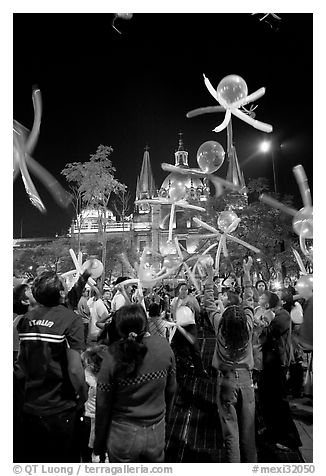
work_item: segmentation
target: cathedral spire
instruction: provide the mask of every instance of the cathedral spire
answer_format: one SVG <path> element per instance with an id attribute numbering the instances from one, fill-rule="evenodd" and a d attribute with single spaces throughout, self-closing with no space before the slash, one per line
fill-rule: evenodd
<path id="1" fill-rule="evenodd" d="M 227 127 L 227 147 L 228 167 L 226 179 L 241 189 L 237 192 L 230 192 L 226 194 L 225 199 L 228 206 L 235 209 L 240 208 L 244 208 L 247 204 L 247 195 L 246 186 L 243 173 L 240 168 L 238 160 L 237 155 L 236 149 L 233 143 L 232 121 L 231 119 Z"/>
<path id="2" fill-rule="evenodd" d="M 182 139 L 183 133 L 181 132 L 178 133 L 179 137 L 179 142 L 178 151 L 184 151 L 183 138 Z"/>
<path id="3" fill-rule="evenodd" d="M 141 170 L 139 177 L 137 178 L 136 199 L 149 198 L 153 198 L 156 193 L 156 188 L 151 166 L 149 153 L 149 149 L 148 145 L 145 146 Z"/>

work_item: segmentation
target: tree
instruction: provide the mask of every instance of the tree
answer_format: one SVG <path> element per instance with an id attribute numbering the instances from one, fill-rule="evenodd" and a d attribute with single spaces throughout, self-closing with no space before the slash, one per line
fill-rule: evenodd
<path id="1" fill-rule="evenodd" d="M 124 187 L 124 189 L 116 191 L 114 199 L 112 201 L 112 207 L 119 217 L 121 219 L 123 227 L 123 231 L 124 233 L 125 218 L 130 214 L 132 210 L 131 195 L 130 191 L 127 191 Z"/>
<path id="2" fill-rule="evenodd" d="M 65 238 L 59 238 L 45 245 L 39 245 L 33 248 L 29 248 L 17 250 L 14 250 L 14 269 L 21 271 L 26 271 L 28 270 L 35 273 L 37 267 L 41 265 L 46 267 L 48 269 L 53 269 L 55 272 L 62 273 L 73 268 L 72 261 L 69 252 L 69 239 Z"/>
<path id="3" fill-rule="evenodd" d="M 61 173 L 65 176 L 67 181 L 75 186 L 78 193 L 84 206 L 91 207 L 97 210 L 98 214 L 98 224 L 99 240 L 102 244 L 102 255 L 101 260 L 104 265 L 106 261 L 106 235 L 107 213 L 107 208 L 112 192 L 118 192 L 126 189 L 126 186 L 114 178 L 115 169 L 109 157 L 113 151 L 112 147 L 100 145 L 97 149 L 96 153 L 90 156 L 90 160 L 84 163 L 78 162 L 68 163 Z M 105 279 L 103 274 L 102 281 Z"/>

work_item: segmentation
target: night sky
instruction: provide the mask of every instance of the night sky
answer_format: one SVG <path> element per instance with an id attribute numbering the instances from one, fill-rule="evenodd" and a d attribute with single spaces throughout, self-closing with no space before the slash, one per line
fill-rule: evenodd
<path id="1" fill-rule="evenodd" d="M 117 170 L 116 176 L 134 192 L 145 148 L 148 144 L 156 186 L 160 186 L 166 174 L 160 167 L 161 162 L 174 163 L 174 152 L 177 148 L 179 131 L 183 132 L 184 144 L 189 153 L 189 166 L 196 167 L 196 150 L 205 140 L 216 140 L 226 147 L 226 130 L 217 134 L 211 131 L 223 120 L 223 114 L 209 114 L 190 119 L 185 117 L 188 110 L 216 104 L 204 85 L 203 72 L 215 87 L 227 74 L 239 74 L 247 82 L 249 94 L 261 87 L 266 87 L 266 94 L 257 101 L 256 119 L 272 124 L 275 130 L 267 138 L 273 138 L 278 188 L 281 193 L 294 195 L 296 207 L 301 207 L 301 199 L 292 171 L 293 166 L 301 163 L 304 167 L 312 190 L 313 136 L 313 75 L 312 14 L 280 14 L 281 22 L 269 17 L 267 22 L 258 20 L 263 15 L 213 13 L 207 14 L 154 14 L 136 13 L 129 22 L 118 18 L 115 24 L 121 35 L 111 27 L 113 14 L 14 14 L 13 59 L 13 117 L 30 129 L 33 123 L 32 86 L 37 84 L 42 92 L 43 112 L 40 136 L 33 157 L 43 165 L 67 188 L 67 184 L 60 172 L 67 162 L 87 161 L 100 144 L 113 146 L 114 151 L 110 158 Z M 37 180 L 33 180 L 47 209 L 47 214 L 43 215 L 30 203 L 19 175 L 14 185 L 14 238 L 23 237 L 49 236 L 66 233 L 74 213 L 72 208 L 61 209 Z M 258 152 L 259 144 L 267 135 L 234 117 L 233 130 L 239 162 L 246 180 L 264 175 L 272 181 L 271 155 Z M 225 178 L 227 166 L 226 161 L 217 173 Z"/>

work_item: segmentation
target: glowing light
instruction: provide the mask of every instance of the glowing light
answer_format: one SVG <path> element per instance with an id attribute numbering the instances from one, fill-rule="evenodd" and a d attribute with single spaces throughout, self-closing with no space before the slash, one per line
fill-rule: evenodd
<path id="1" fill-rule="evenodd" d="M 260 146 L 260 150 L 264 153 L 268 152 L 271 148 L 271 143 L 268 141 L 263 141 Z"/>

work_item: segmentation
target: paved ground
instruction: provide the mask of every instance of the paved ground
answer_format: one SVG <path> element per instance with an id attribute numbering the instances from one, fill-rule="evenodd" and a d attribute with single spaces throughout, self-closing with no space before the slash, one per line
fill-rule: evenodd
<path id="1" fill-rule="evenodd" d="M 181 378 L 182 385 L 179 386 L 173 409 L 167 424 L 167 441 L 166 462 L 225 462 L 225 454 L 215 398 L 215 385 L 214 370 L 210 368 L 211 359 L 215 343 L 214 337 L 207 329 L 199 340 L 204 364 L 210 375 L 210 379 L 202 379 L 194 376 L 193 369 L 189 369 Z M 312 462 L 312 406 L 308 404 L 308 399 L 291 400 L 291 407 L 302 442 L 302 449 L 290 451 L 279 450 L 270 445 L 261 437 L 257 438 L 258 461 L 262 463 L 293 463 Z"/>

